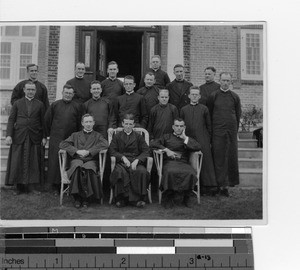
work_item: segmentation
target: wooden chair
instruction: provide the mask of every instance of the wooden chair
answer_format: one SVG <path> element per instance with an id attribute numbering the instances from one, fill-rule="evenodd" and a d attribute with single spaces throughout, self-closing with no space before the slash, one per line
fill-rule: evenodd
<path id="1" fill-rule="evenodd" d="M 147 144 L 149 145 L 149 135 L 148 131 L 143 128 L 141 128 L 135 127 L 137 128 L 133 128 L 133 131 L 137 132 L 143 135 Z M 147 164 L 146 168 L 150 175 L 152 167 L 153 163 L 153 159 L 152 157 L 148 157 L 147 160 Z M 108 136 L 108 140 L 109 144 L 111 143 L 113 134 L 115 134 L 121 131 L 123 131 L 123 128 L 119 127 L 119 128 L 114 129 L 113 133 L 109 133 Z M 151 188 L 151 182 L 147 190 L 149 203 L 152 203 Z M 116 164 L 116 159 L 115 157 L 111 157 L 111 171 L 112 173 L 114 169 Z M 113 198 L 113 188 L 111 188 L 110 193 L 109 205 L 110 203 L 111 205 Z"/>
<path id="2" fill-rule="evenodd" d="M 60 205 L 62 205 L 63 199 L 63 195 L 69 191 L 70 180 L 68 177 L 67 173 L 68 163 L 67 152 L 64 150 L 59 150 L 58 154 L 59 156 L 59 162 L 61 178 L 61 182 L 60 201 Z M 107 154 L 107 150 L 101 150 L 99 153 L 99 175 L 101 183 L 101 186 L 103 186 L 103 176 L 106 160 Z M 103 204 L 103 197 L 101 200 L 101 204 Z"/>
<path id="3" fill-rule="evenodd" d="M 196 152 L 191 152 L 189 159 L 189 162 L 191 165 L 196 171 L 197 180 L 196 185 L 196 190 L 193 190 L 193 193 L 196 194 L 198 204 L 200 204 L 200 174 L 202 166 L 202 162 L 203 154 L 200 150 Z M 163 160 L 163 156 L 164 152 L 161 150 L 153 150 L 155 164 L 156 164 L 158 174 L 159 178 L 159 183 L 158 187 L 162 186 L 161 185 L 162 178 Z M 162 192 L 159 188 L 158 190 L 159 204 L 161 204 L 162 195 L 163 191 Z"/>

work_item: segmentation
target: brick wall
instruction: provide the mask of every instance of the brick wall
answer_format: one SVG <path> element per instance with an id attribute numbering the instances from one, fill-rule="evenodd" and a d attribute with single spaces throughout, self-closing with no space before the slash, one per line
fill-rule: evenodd
<path id="1" fill-rule="evenodd" d="M 161 69 L 165 71 L 167 70 L 167 61 L 168 43 L 168 26 L 161 26 L 161 60 Z"/>
<path id="2" fill-rule="evenodd" d="M 235 91 L 240 97 L 242 106 L 244 106 L 248 104 L 253 104 L 257 106 L 259 108 L 263 108 L 263 86 L 261 85 L 242 85 L 240 89 L 234 89 L 234 93 Z"/>
<path id="3" fill-rule="evenodd" d="M 48 59 L 49 39 L 49 26 L 40 26 L 39 28 L 39 32 L 38 51 L 38 59 L 39 73 L 38 80 L 45 84 L 48 89 L 48 78 L 47 74 L 48 68 Z"/>
<path id="4" fill-rule="evenodd" d="M 190 81 L 191 77 L 190 70 L 190 65 L 191 47 L 191 26 L 187 25 L 189 26 L 183 26 L 183 50 L 185 73 L 185 79 L 189 81 Z"/>
<path id="5" fill-rule="evenodd" d="M 49 39 L 48 60 L 48 93 L 49 101 L 51 102 L 55 101 L 56 96 L 57 80 L 58 57 L 59 49 L 59 47 L 60 26 L 50 26 L 49 33 Z"/>

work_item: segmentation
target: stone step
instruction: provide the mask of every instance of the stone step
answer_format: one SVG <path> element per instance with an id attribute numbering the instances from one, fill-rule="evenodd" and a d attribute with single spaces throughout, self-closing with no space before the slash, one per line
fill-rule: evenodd
<path id="1" fill-rule="evenodd" d="M 263 166 L 263 160 L 261 159 L 253 158 L 249 159 L 251 158 L 240 158 L 238 159 L 239 163 L 239 167 L 240 169 L 243 168 L 262 168 Z"/>
<path id="2" fill-rule="evenodd" d="M 241 148 L 257 148 L 257 140 L 255 139 L 241 139 L 239 140 L 238 141 L 238 147 Z"/>
<path id="3" fill-rule="evenodd" d="M 239 187 L 258 187 L 262 188 L 263 172 L 263 170 L 261 169 L 247 168 L 248 169 L 242 168 L 239 169 L 240 183 Z"/>
<path id="4" fill-rule="evenodd" d="M 253 159 L 257 158 L 262 159 L 263 157 L 263 149 L 261 148 L 239 148 L 238 151 L 238 158 L 248 158 Z"/>

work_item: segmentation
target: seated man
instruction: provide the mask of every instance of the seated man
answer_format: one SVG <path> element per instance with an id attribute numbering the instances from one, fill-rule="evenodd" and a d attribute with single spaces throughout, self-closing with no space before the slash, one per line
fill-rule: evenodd
<path id="1" fill-rule="evenodd" d="M 133 131 L 134 125 L 134 116 L 131 114 L 125 114 L 122 123 L 124 130 L 114 135 L 109 148 L 109 152 L 111 156 L 116 157 L 116 165 L 111 175 L 110 180 L 112 188 L 114 188 L 114 195 L 117 207 L 124 207 L 128 202 L 138 207 L 144 207 L 145 203 L 145 197 L 147 194 L 147 190 L 149 183 L 149 174 L 144 165 L 146 163 L 146 159 L 150 156 L 149 152 L 149 148 L 143 136 Z"/>
<path id="2" fill-rule="evenodd" d="M 78 132 L 73 133 L 70 137 L 60 143 L 59 148 L 67 151 L 67 152 L 72 158 L 70 166 L 67 172 L 69 179 L 71 179 L 70 188 L 70 193 L 74 198 L 74 206 L 78 209 L 81 205 L 87 208 L 90 197 L 99 200 L 102 198 L 102 189 L 101 184 L 97 175 L 97 160 L 99 152 L 104 149 L 107 149 L 108 143 L 100 133 L 92 130 L 95 123 L 93 116 L 86 114 L 82 116 L 82 122 L 83 130 Z"/>
<path id="3" fill-rule="evenodd" d="M 164 164 L 162 174 L 162 178 L 161 189 L 165 191 L 165 208 L 172 208 L 174 204 L 173 200 L 174 198 L 175 192 L 183 192 L 183 199 L 182 203 L 187 207 L 191 207 L 190 196 L 197 180 L 196 173 L 189 163 L 189 158 L 190 152 L 199 151 L 201 147 L 199 143 L 193 139 L 185 135 L 185 122 L 180 118 L 175 118 L 174 121 L 172 134 L 165 134 L 159 139 L 152 141 L 150 146 L 155 149 L 162 149 L 165 154 L 164 157 Z"/>

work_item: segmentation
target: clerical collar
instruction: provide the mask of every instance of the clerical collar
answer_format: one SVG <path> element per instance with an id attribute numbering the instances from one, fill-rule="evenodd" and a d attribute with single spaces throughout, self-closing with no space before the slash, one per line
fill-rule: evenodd
<path id="1" fill-rule="evenodd" d="M 124 133 L 127 133 L 125 134 L 130 135 L 132 133 L 132 129 L 130 132 L 126 132 L 124 129 Z"/>
<path id="2" fill-rule="evenodd" d="M 28 98 L 30 97 L 25 96 L 26 99 L 30 101 L 31 101 L 35 98 L 34 97 L 32 98 Z"/>
<path id="3" fill-rule="evenodd" d="M 221 91 L 225 93 L 229 91 L 229 87 L 227 90 L 222 90 L 224 89 L 220 88 Z"/>
<path id="4" fill-rule="evenodd" d="M 75 77 L 78 79 L 83 79 L 85 77 L 83 76 L 80 77 L 76 75 Z"/>
<path id="5" fill-rule="evenodd" d="M 62 98 L 63 102 L 67 103 L 67 104 L 71 102 L 73 100 L 67 100 L 63 99 Z"/>
<path id="6" fill-rule="evenodd" d="M 153 71 L 156 72 L 160 69 L 159 68 L 155 69 L 152 68 Z"/>
<path id="7" fill-rule="evenodd" d="M 206 84 L 210 84 L 214 82 L 215 81 L 209 81 L 207 82 L 206 80 Z"/>
<path id="8" fill-rule="evenodd" d="M 111 81 L 114 81 L 118 78 L 116 77 L 114 78 L 108 77 Z"/>
<path id="9" fill-rule="evenodd" d="M 185 79 L 179 80 L 175 79 L 176 82 L 183 82 L 184 80 Z"/>
<path id="10" fill-rule="evenodd" d="M 100 99 L 101 97 L 100 96 L 96 98 L 94 97 L 91 98 L 96 101 Z"/>
<path id="11" fill-rule="evenodd" d="M 179 138 L 180 138 L 180 135 L 179 135 L 174 132 L 173 131 L 173 135 L 174 135 Z"/>
<path id="12" fill-rule="evenodd" d="M 37 79 L 33 80 L 32 78 L 29 78 L 30 81 L 35 82 L 39 80 Z"/>
<path id="13" fill-rule="evenodd" d="M 198 105 L 199 102 L 196 103 L 192 103 L 191 101 L 190 105 L 194 106 Z"/>
<path id="14" fill-rule="evenodd" d="M 134 93 L 133 89 L 131 92 L 126 92 L 127 95 L 130 95 Z"/>
<path id="15" fill-rule="evenodd" d="M 162 107 L 166 107 L 167 105 L 168 104 L 163 104 L 159 103 L 160 106 Z"/>
<path id="16" fill-rule="evenodd" d="M 83 129 L 83 132 L 86 134 L 90 134 L 93 130 L 86 131 L 88 130 Z"/>

